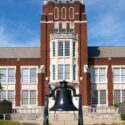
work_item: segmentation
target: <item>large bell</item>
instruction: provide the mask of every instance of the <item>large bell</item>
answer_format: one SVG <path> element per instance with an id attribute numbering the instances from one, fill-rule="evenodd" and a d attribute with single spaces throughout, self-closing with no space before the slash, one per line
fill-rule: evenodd
<path id="1" fill-rule="evenodd" d="M 71 90 L 67 88 L 67 82 L 65 81 L 61 82 L 60 81 L 61 87 L 57 90 L 55 98 L 55 103 L 53 107 L 49 109 L 51 110 L 49 111 L 77 111 L 78 110 L 74 105 L 72 100 L 71 91 Z"/>

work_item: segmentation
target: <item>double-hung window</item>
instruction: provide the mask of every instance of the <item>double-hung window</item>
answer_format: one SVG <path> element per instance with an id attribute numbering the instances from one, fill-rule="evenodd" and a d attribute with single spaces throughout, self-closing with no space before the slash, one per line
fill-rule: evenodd
<path id="1" fill-rule="evenodd" d="M 91 71 L 90 69 L 91 73 L 91 83 L 107 83 L 107 69 L 104 67 L 91 67 Z"/>
<path id="2" fill-rule="evenodd" d="M 56 50 L 55 47 L 55 41 L 53 41 L 52 44 L 52 57 L 55 57 Z"/>
<path id="3" fill-rule="evenodd" d="M 70 42 L 68 41 L 59 41 L 58 44 L 58 56 L 61 57 L 66 56 L 64 57 L 70 56 Z"/>
<path id="4" fill-rule="evenodd" d="M 114 104 L 118 104 L 125 101 L 125 90 L 114 90 Z"/>
<path id="5" fill-rule="evenodd" d="M 58 43 L 58 56 L 63 56 L 63 43 L 64 42 L 60 41 Z"/>
<path id="6" fill-rule="evenodd" d="M 69 80 L 70 78 L 70 65 L 68 64 L 62 65 L 64 64 L 59 64 L 58 67 L 58 80 Z"/>
<path id="7" fill-rule="evenodd" d="M 14 104 L 15 99 L 14 90 L 3 90 L 1 91 L 0 92 L 0 101 L 7 100 L 13 103 L 11 104 Z"/>
<path id="8" fill-rule="evenodd" d="M 2 74 L 0 81 L 1 80 L 0 82 L 5 84 L 10 83 L 15 83 L 15 68 L 0 68 L 0 74 Z"/>
<path id="9" fill-rule="evenodd" d="M 67 40 L 65 43 L 65 56 L 70 56 L 70 44 Z"/>
<path id="10" fill-rule="evenodd" d="M 106 90 L 93 90 L 92 93 L 92 101 L 91 99 L 92 105 L 105 105 L 107 103 L 106 100 Z"/>
<path id="11" fill-rule="evenodd" d="M 125 83 L 125 67 L 114 67 L 113 70 L 113 82 L 116 83 Z"/>
<path id="12" fill-rule="evenodd" d="M 28 105 L 32 105 L 30 106 L 35 105 L 36 105 L 36 90 L 22 90 L 22 105 L 27 106 Z"/>
<path id="13" fill-rule="evenodd" d="M 37 68 L 22 68 L 22 83 L 37 83 Z"/>

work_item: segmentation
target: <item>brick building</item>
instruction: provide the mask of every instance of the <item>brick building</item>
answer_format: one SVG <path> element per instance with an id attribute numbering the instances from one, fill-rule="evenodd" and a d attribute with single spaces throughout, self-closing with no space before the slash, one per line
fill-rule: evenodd
<path id="1" fill-rule="evenodd" d="M 13 104 L 13 108 L 38 108 L 44 105 L 44 96 L 47 92 L 47 85 L 48 83 L 52 85 L 52 87 L 58 85 L 59 81 L 65 80 L 75 87 L 77 91 L 81 93 L 83 97 L 83 106 L 111 106 L 115 103 L 119 103 L 125 100 L 125 47 L 88 47 L 87 42 L 87 21 L 85 9 L 85 4 L 79 0 L 56 1 L 50 0 L 48 1 L 44 1 L 43 8 L 43 12 L 41 16 L 41 46 L 38 48 L 0 48 L 0 74 L 4 74 L 1 78 L 1 82 L 4 90 L 0 92 L 0 100 L 6 99 L 11 101 Z"/>

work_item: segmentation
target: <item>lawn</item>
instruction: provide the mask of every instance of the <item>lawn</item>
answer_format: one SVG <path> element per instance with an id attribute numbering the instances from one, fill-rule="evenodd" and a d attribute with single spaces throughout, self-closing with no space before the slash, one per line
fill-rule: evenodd
<path id="1" fill-rule="evenodd" d="M 16 122 L 8 120 L 0 120 L 0 125 L 22 125 L 18 122 Z"/>

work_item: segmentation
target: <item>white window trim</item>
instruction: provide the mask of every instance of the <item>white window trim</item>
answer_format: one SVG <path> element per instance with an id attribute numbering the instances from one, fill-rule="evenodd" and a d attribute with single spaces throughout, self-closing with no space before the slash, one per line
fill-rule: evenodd
<path id="1" fill-rule="evenodd" d="M 58 19 L 59 19 L 59 9 L 60 8 L 56 7 L 54 9 L 54 19 Z M 56 8 L 57 10 L 57 18 L 56 18 L 55 14 Z"/>
<path id="2" fill-rule="evenodd" d="M 98 107 L 107 106 L 108 106 L 108 90 L 106 89 L 96 89 L 97 92 L 98 90 L 98 104 L 92 104 L 92 91 L 93 91 L 95 90 L 91 90 L 91 105 Z M 105 90 L 106 92 L 106 104 L 100 104 L 100 92 L 101 90 Z"/>
<path id="3" fill-rule="evenodd" d="M 120 103 L 123 102 L 122 97 L 123 96 L 122 91 L 125 90 L 125 89 L 114 89 L 113 92 L 113 104 L 115 104 L 114 99 L 114 92 L 115 90 L 119 90 L 120 92 Z"/>
<path id="4" fill-rule="evenodd" d="M 2 83 L 4 86 L 4 84 L 7 85 L 5 84 L 11 85 L 16 83 L 16 66 L 0 66 L 0 68 L 2 68 L 6 69 L 6 75 L 8 70 L 8 69 L 13 68 L 14 70 L 15 77 L 14 78 L 14 82 L 10 82 Z M 8 81 L 8 77 L 6 77 L 6 81 Z"/>
<path id="5" fill-rule="evenodd" d="M 59 82 L 58 77 L 58 64 L 66 64 L 66 60 L 68 60 L 69 64 L 71 65 L 70 67 L 70 71 L 71 77 L 70 75 L 70 80 L 67 81 L 72 82 L 79 83 L 78 78 L 79 78 L 78 74 L 79 70 L 78 63 L 78 55 L 79 57 L 78 53 L 77 49 L 78 51 L 78 41 L 70 38 L 71 39 L 60 38 L 62 39 L 51 39 L 50 42 L 50 68 L 49 66 L 50 70 L 50 83 L 52 83 Z M 66 56 L 62 56 L 58 57 L 58 41 L 69 41 L 70 43 L 70 56 L 64 57 Z M 56 71 L 55 80 L 51 79 L 53 78 L 52 75 L 52 65 L 56 65 L 55 66 Z M 55 41 L 55 48 L 56 46 L 55 51 L 56 49 L 55 53 L 55 57 L 52 57 L 52 42 Z M 74 82 L 73 78 L 73 65 L 76 65 L 76 73 L 77 71 L 76 79 Z M 73 42 L 75 42 L 76 46 L 75 44 L 76 48 L 75 46 L 76 52 L 75 57 L 73 57 L 73 50 L 72 52 L 73 48 Z"/>
<path id="6" fill-rule="evenodd" d="M 91 64 L 90 69 L 93 68 L 106 68 L 106 81 L 101 82 L 97 82 L 91 81 L 91 84 L 99 84 L 108 83 L 108 73 L 107 75 L 108 71 L 108 66 L 106 65 L 92 65 Z"/>
<path id="7" fill-rule="evenodd" d="M 38 93 L 38 92 L 35 88 L 34 90 L 32 89 L 22 89 L 21 92 L 21 99 L 20 103 L 21 107 L 29 107 L 27 108 L 36 107 L 38 104 L 38 97 L 37 99 L 38 95 L 37 97 Z M 29 99 L 30 95 L 30 91 L 36 91 L 36 104 L 35 105 L 31 105 L 30 102 L 30 97 Z M 28 104 L 22 104 L 22 91 L 26 91 L 24 90 L 28 90 Z"/>
<path id="8" fill-rule="evenodd" d="M 125 68 L 125 65 L 112 65 L 112 72 L 113 74 L 113 69 L 116 68 L 120 68 L 120 77 L 121 75 L 121 68 Z M 125 82 L 122 82 L 121 78 L 120 81 L 114 81 L 113 77 L 112 80 L 113 78 L 113 83 L 117 84 L 118 82 L 118 84 L 121 83 L 125 83 Z"/>
<path id="9" fill-rule="evenodd" d="M 14 93 L 14 103 L 12 105 L 14 108 L 15 104 L 15 100 L 16 102 L 15 97 L 15 92 L 16 94 L 15 90 L 11 89 L 7 90 L 3 90 L 7 92 L 5 92 L 6 94 L 6 98 L 4 99 L 8 100 L 8 91 L 13 91 Z"/>
<path id="10" fill-rule="evenodd" d="M 28 82 L 29 83 L 23 83 L 22 80 L 22 74 L 21 74 L 21 78 L 20 81 L 21 79 L 20 83 L 23 84 L 33 85 L 34 84 L 38 84 L 38 66 L 22 66 L 20 67 L 21 69 L 21 73 L 22 73 L 22 69 L 24 68 L 28 68 L 28 69 L 32 68 L 36 68 L 36 74 L 37 72 L 36 76 L 37 74 L 36 79 L 36 83 L 30 83 L 29 79 Z M 30 73 L 28 70 L 28 75 Z"/>

